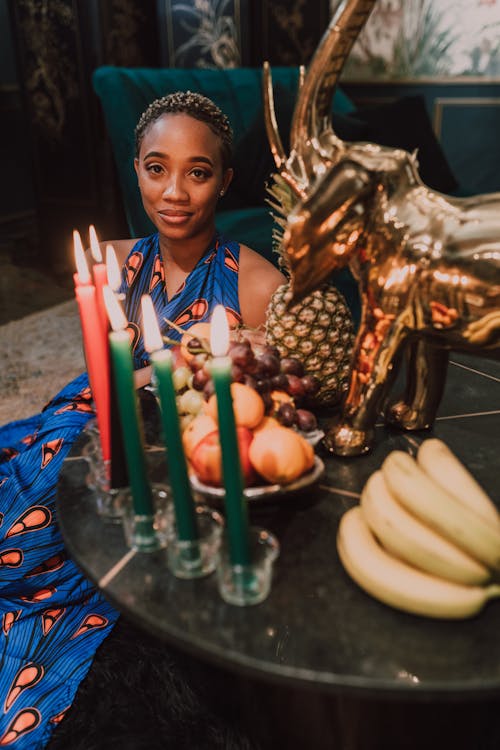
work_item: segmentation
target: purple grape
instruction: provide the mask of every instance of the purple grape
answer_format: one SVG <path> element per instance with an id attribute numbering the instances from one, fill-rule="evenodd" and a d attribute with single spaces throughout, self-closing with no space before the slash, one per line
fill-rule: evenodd
<path id="1" fill-rule="evenodd" d="M 271 378 L 271 384 L 273 389 L 276 390 L 286 391 L 288 384 L 288 376 L 284 373 L 279 373 Z"/>
<path id="2" fill-rule="evenodd" d="M 309 432 L 313 431 L 317 429 L 317 420 L 315 415 L 311 412 L 307 410 L 303 409 L 297 409 L 296 414 L 296 421 L 297 427 L 301 430 L 305 432 Z"/>
<path id="3" fill-rule="evenodd" d="M 229 351 L 229 355 L 233 363 L 241 368 L 245 371 L 250 367 L 251 367 L 255 358 L 252 348 L 248 342 L 239 342 L 232 345 Z"/>
<path id="4" fill-rule="evenodd" d="M 272 390 L 271 381 L 267 378 L 263 378 L 258 380 L 257 378 L 255 388 L 259 394 L 269 393 Z"/>
<path id="5" fill-rule="evenodd" d="M 290 427 L 295 423 L 296 419 L 296 410 L 291 403 L 286 402 L 281 404 L 276 413 L 276 418 L 283 426 Z"/>
<path id="6" fill-rule="evenodd" d="M 200 368 L 194 372 L 192 380 L 192 388 L 198 391 L 203 391 L 207 383 L 211 379 L 208 373 L 204 368 Z"/>
<path id="7" fill-rule="evenodd" d="M 304 375 L 304 370 L 303 365 L 301 361 L 295 358 L 288 357 L 281 360 L 281 370 L 283 373 L 290 374 L 296 376 L 300 378 Z"/>
<path id="8" fill-rule="evenodd" d="M 313 396 L 319 391 L 321 384 L 318 378 L 311 374 L 305 374 L 301 379 L 302 384 L 304 388 L 305 394 L 308 396 Z"/>
<path id="9" fill-rule="evenodd" d="M 304 396 L 305 392 L 303 384 L 301 378 L 296 375 L 292 374 L 287 374 L 288 386 L 286 390 L 288 394 L 294 398 L 299 399 Z"/>
<path id="10" fill-rule="evenodd" d="M 215 391 L 215 389 L 214 384 L 212 379 L 209 379 L 205 385 L 203 389 L 203 395 L 205 400 L 208 401 L 208 400 Z"/>

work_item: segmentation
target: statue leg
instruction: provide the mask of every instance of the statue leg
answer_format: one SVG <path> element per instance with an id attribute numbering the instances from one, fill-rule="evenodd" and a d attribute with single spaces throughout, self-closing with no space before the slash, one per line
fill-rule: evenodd
<path id="1" fill-rule="evenodd" d="M 390 406 L 386 411 L 385 417 L 387 422 L 404 430 L 417 430 L 431 428 L 444 391 L 449 354 L 447 349 L 434 346 L 424 339 L 420 338 L 408 347 L 406 388 L 402 399 Z"/>
<path id="2" fill-rule="evenodd" d="M 342 407 L 340 421 L 329 430 L 324 439 L 324 445 L 329 451 L 338 455 L 349 456 L 359 455 L 370 450 L 373 442 L 375 421 L 379 417 L 384 402 L 396 375 L 400 349 L 404 341 L 404 329 L 393 320 L 394 316 L 375 317 L 372 315 L 363 323 L 356 342 L 349 390 Z"/>

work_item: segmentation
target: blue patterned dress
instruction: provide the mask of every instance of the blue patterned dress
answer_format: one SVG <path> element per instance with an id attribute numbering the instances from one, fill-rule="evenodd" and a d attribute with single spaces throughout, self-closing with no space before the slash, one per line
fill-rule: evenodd
<path id="1" fill-rule="evenodd" d="M 86 373 L 69 383 L 39 414 L 27 419 L 10 423 L 0 429 L 0 746 L 17 750 L 39 750 L 47 744 L 53 729 L 62 719 L 73 701 L 78 686 L 87 673 L 97 648 L 112 629 L 119 615 L 92 586 L 67 555 L 58 527 L 55 501 L 57 482 L 62 463 L 73 443 L 94 413 Z M 223 304 L 235 322 L 239 322 L 238 283 L 239 245 L 218 235 L 178 291 L 168 301 L 165 286 L 165 276 L 157 234 L 136 242 L 124 265 L 121 290 L 125 295 L 124 305 L 133 337 L 134 358 L 137 367 L 148 363 L 140 332 L 140 298 L 145 292 L 151 295 L 165 335 L 178 339 L 180 334 L 161 321 L 167 319 L 186 329 L 198 321 L 208 320 L 215 304 Z"/>

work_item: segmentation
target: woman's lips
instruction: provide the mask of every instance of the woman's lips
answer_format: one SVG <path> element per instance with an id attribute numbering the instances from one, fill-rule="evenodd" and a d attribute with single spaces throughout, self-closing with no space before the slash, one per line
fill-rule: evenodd
<path id="1" fill-rule="evenodd" d="M 172 210 L 173 211 L 159 211 L 158 214 L 162 220 L 166 223 L 173 225 L 177 225 L 182 224 L 189 220 L 191 215 L 189 212 Z"/>

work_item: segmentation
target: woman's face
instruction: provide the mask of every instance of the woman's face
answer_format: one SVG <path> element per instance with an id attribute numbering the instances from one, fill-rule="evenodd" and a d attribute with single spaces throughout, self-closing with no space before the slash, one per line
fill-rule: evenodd
<path id="1" fill-rule="evenodd" d="M 144 134 L 139 155 L 135 162 L 144 208 L 161 235 L 171 240 L 187 239 L 213 232 L 215 208 L 221 191 L 226 189 L 232 177 L 232 169 L 223 173 L 220 140 L 206 124 L 183 113 L 164 114 L 150 126 Z"/>

